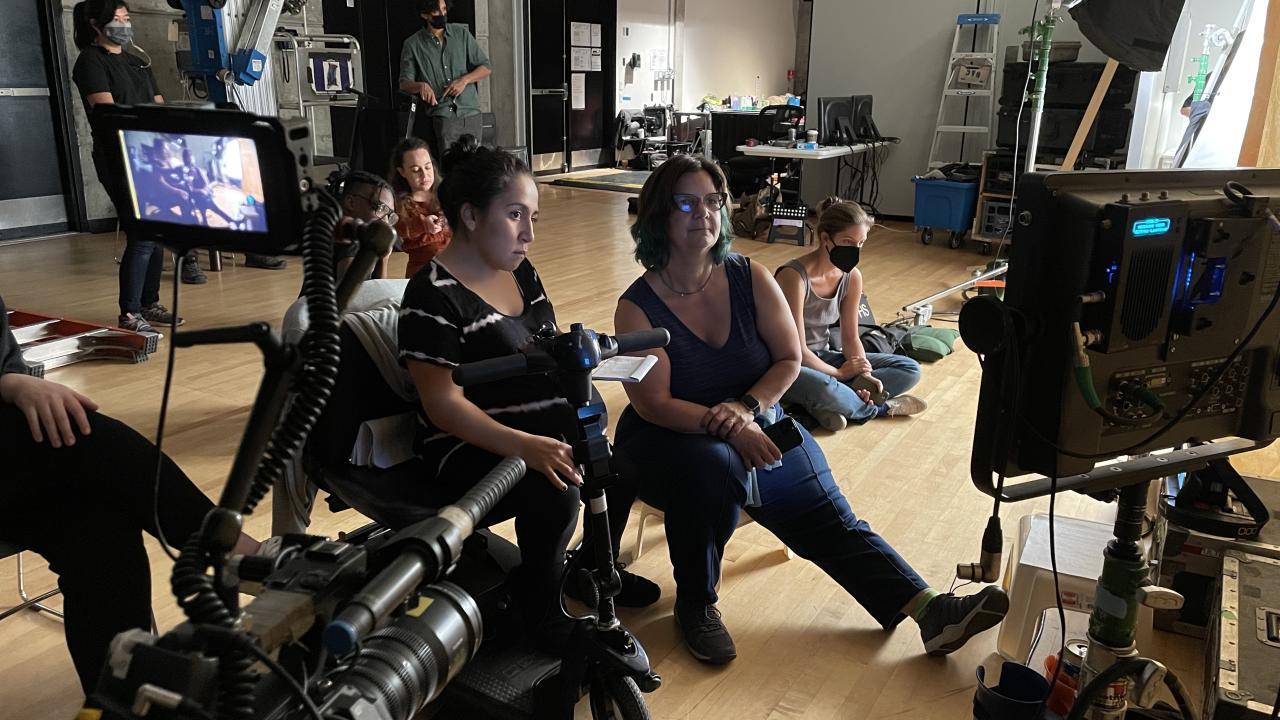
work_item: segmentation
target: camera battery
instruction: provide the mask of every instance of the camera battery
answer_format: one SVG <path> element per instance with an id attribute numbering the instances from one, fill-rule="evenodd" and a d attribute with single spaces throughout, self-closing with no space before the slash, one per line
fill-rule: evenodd
<path id="1" fill-rule="evenodd" d="M 1206 659 L 1205 720 L 1261 720 L 1272 717 L 1280 678 L 1280 559 L 1227 550 L 1222 561 L 1220 597 L 1211 627 Z"/>

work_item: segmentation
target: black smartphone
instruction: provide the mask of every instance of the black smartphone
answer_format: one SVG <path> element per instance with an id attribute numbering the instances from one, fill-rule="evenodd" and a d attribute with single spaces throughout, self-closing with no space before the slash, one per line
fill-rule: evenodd
<path id="1" fill-rule="evenodd" d="M 777 421 L 764 429 L 764 434 L 773 442 L 780 452 L 784 454 L 803 443 L 803 437 L 798 423 L 789 415 L 784 415 Z"/>

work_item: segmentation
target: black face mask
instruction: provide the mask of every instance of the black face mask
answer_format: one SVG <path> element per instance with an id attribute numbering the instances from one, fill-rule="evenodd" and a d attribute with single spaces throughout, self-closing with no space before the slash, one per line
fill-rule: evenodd
<path id="1" fill-rule="evenodd" d="M 425 26 L 429 28 L 442 29 L 446 27 L 448 20 L 446 15 L 435 15 L 424 20 Z"/>
<path id="2" fill-rule="evenodd" d="M 845 273 L 851 272 L 858 264 L 860 257 L 860 248 L 856 246 L 833 245 L 828 251 L 832 264 Z"/>

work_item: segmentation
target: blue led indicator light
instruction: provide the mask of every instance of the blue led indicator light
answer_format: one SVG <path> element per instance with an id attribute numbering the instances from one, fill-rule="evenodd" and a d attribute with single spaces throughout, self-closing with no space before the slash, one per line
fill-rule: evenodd
<path id="1" fill-rule="evenodd" d="M 1133 225 L 1132 232 L 1133 236 L 1138 237 L 1161 235 L 1166 234 L 1171 229 L 1172 221 L 1168 218 L 1162 218 L 1154 217 L 1136 221 Z"/>

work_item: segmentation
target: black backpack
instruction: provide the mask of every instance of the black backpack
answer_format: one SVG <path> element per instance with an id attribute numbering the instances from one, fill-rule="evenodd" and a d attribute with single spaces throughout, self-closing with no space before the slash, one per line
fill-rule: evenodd
<path id="1" fill-rule="evenodd" d="M 882 326 L 877 323 L 865 292 L 860 298 L 859 311 L 859 335 L 865 351 L 871 353 L 894 354 L 902 354 L 902 345 L 911 330 L 898 325 Z"/>

